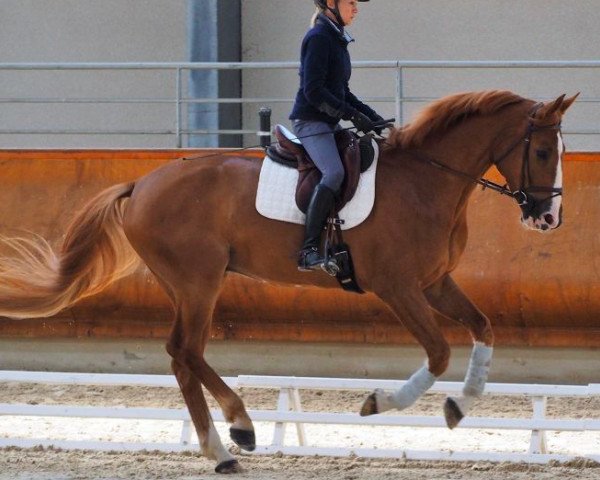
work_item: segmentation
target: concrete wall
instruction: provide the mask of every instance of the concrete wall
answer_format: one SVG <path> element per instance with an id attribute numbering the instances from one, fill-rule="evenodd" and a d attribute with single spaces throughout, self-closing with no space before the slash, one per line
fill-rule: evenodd
<path id="1" fill-rule="evenodd" d="M 377 0 L 361 5 L 359 17 L 349 30 L 357 40 L 350 48 L 354 60 L 597 60 L 600 41 L 600 10 L 597 0 L 580 0 L 576 2 L 565 2 L 561 0 L 420 0 Z M 494 88 L 514 90 L 521 95 L 537 99 L 554 98 L 565 92 L 571 94 L 581 90 L 583 97 L 600 97 L 600 69 L 534 70 L 450 70 L 408 69 L 405 73 L 405 95 L 411 97 L 439 97 L 453 92 Z M 298 60 L 299 46 L 313 9 L 311 1 L 285 0 L 254 0 L 243 2 L 243 57 L 244 61 Z M 298 83 L 296 72 L 259 71 L 244 74 L 244 96 L 294 97 Z M 395 92 L 395 74 L 391 71 L 355 71 L 351 84 L 353 91 L 362 98 L 391 97 Z M 598 130 L 600 122 L 599 105 L 580 102 L 569 113 L 564 129 L 582 128 Z M 566 138 L 568 148 L 599 150 L 600 142 L 599 136 L 577 135 Z M 274 121 L 285 121 L 291 104 L 274 106 Z M 394 114 L 394 105 L 388 102 L 373 105 L 386 116 Z M 406 106 L 405 115 L 407 119 L 424 103 L 414 102 Z M 245 108 L 246 124 L 255 124 L 255 108 Z"/>
<path id="2" fill-rule="evenodd" d="M 375 0 L 361 6 L 360 16 L 350 30 L 357 40 L 351 47 L 353 60 L 580 60 L 597 59 L 597 47 L 600 43 L 600 11 L 597 0 L 566 2 L 559 0 L 425 0 Z M 0 62 L 186 61 L 186 22 L 187 0 L 52 0 L 0 0 Z M 587 98 L 600 98 L 599 69 L 537 70 L 444 70 L 408 69 L 405 73 L 405 96 L 435 98 L 452 92 L 490 88 L 508 88 L 526 96 L 542 99 L 579 91 Z M 172 99 L 175 95 L 175 79 L 173 73 L 155 72 L 148 73 L 70 72 L 25 74 L 0 72 L 0 98 L 19 97 L 85 97 L 94 98 L 127 97 Z M 143 105 L 53 105 L 0 103 L 4 129 L 129 129 L 172 130 L 175 126 L 174 106 L 170 104 Z M 300 43 L 313 9 L 311 0 L 244 0 L 242 4 L 242 61 L 298 61 Z M 5 147 L 137 147 L 171 147 L 176 145 L 173 136 L 131 136 L 29 137 L 0 135 L 0 144 Z M 297 71 L 247 71 L 243 76 L 243 96 L 293 99 L 298 84 Z M 393 97 L 396 83 L 394 71 L 355 71 L 352 84 L 355 93 L 374 102 L 374 106 L 387 117 L 395 112 L 393 102 L 374 100 Z M 579 101 L 569 114 L 564 129 L 599 130 L 600 110 L 598 104 Z M 600 136 L 578 135 L 566 138 L 569 149 L 600 149 Z M 244 107 L 243 128 L 257 128 L 256 114 L 260 104 Z M 274 121 L 285 122 L 291 103 L 265 102 L 274 106 Z M 411 102 L 404 110 L 408 119 L 423 102 Z M 248 135 L 245 144 L 257 144 L 257 137 Z"/>
<path id="3" fill-rule="evenodd" d="M 0 0 L 0 62 L 99 62 L 186 61 L 186 0 L 52 0 Z M 95 72 L 0 72 L 0 97 L 79 98 L 175 98 L 175 78 L 173 73 L 132 71 L 119 73 L 103 71 Z M 3 120 L 1 129 L 97 129 L 108 130 L 135 129 L 166 130 L 174 128 L 174 106 L 165 104 L 145 105 L 117 104 L 79 105 L 0 104 Z M 66 147 L 139 147 L 144 146 L 175 147 L 174 138 L 165 136 L 153 138 L 146 136 L 76 136 L 9 136 L 1 135 L 0 143 L 4 148 L 19 147 L 41 148 Z"/>
<path id="4" fill-rule="evenodd" d="M 336 344 L 303 344 L 272 342 L 257 342 L 213 341 L 208 344 L 206 355 L 207 361 L 222 376 L 234 376 L 245 374 L 298 376 L 320 376 L 325 377 L 406 379 L 423 364 L 425 356 L 421 347 L 406 347 Z M 170 359 L 165 350 L 163 341 L 102 341 L 86 339 L 78 340 L 4 340 L 0 341 L 0 370 L 60 371 L 128 373 L 170 374 Z M 590 349 L 531 348 L 495 348 L 490 377 L 491 382 L 586 384 L 597 382 L 598 352 Z M 453 347 L 449 368 L 441 379 L 447 381 L 462 381 L 465 375 L 471 348 Z"/>

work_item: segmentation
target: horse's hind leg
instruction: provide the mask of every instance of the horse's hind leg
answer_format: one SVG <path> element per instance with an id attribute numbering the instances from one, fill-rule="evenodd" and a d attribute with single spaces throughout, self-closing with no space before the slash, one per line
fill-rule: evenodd
<path id="1" fill-rule="evenodd" d="M 466 376 L 462 396 L 456 398 L 448 396 L 444 408 L 448 428 L 454 428 L 468 412 L 474 400 L 482 394 L 488 377 L 493 350 L 494 337 L 489 319 L 475 306 L 455 283 L 448 274 L 440 281 L 425 291 L 425 295 L 433 308 L 444 316 L 458 322 L 467 328 L 471 333 L 474 343 Z"/>
<path id="2" fill-rule="evenodd" d="M 172 368 L 176 377 L 200 441 L 202 452 L 205 456 L 214 460 L 217 462 L 216 473 L 237 473 L 243 471 L 235 458 L 226 450 L 221 441 L 210 414 L 202 389 L 201 384 L 195 377 L 191 370 L 176 360 L 172 360 Z"/>
<path id="3" fill-rule="evenodd" d="M 236 394 L 231 389 L 212 368 L 208 363 L 204 362 L 197 367 L 202 370 L 201 379 L 202 383 L 209 391 L 221 407 L 226 421 L 231 424 L 230 431 L 230 437 L 239 447 L 247 451 L 253 451 L 256 446 L 255 434 L 252 422 L 246 411 L 244 404 L 240 397 Z"/>
<path id="4" fill-rule="evenodd" d="M 224 267 L 220 277 L 214 276 L 211 282 L 210 275 L 194 283 L 192 291 L 186 293 L 180 290 L 173 297 L 176 308 L 176 318 L 166 349 L 173 359 L 172 366 L 199 437 L 204 455 L 217 461 L 216 471 L 220 473 L 232 473 L 242 471 L 238 462 L 223 446 L 211 419 L 201 386 L 203 384 L 211 391 L 222 407 L 226 420 L 233 423 L 232 436 L 234 441 L 244 440 L 240 447 L 250 450 L 254 448 L 254 431 L 252 423 L 241 400 L 218 376 L 205 361 L 204 356 L 205 347 L 210 335 L 210 327 L 213 313 L 223 279 Z"/>
<path id="5" fill-rule="evenodd" d="M 378 294 L 383 301 L 387 304 L 426 351 L 428 358 L 428 363 L 412 375 L 404 385 L 396 392 L 388 393 L 378 389 L 366 399 L 359 413 L 364 416 L 383 412 L 394 408 L 401 410 L 410 406 L 431 387 L 436 380 L 447 368 L 450 354 L 449 346 L 435 320 L 422 291 L 416 286 L 412 288 L 394 288 L 384 287 Z"/>
<path id="6" fill-rule="evenodd" d="M 203 356 L 210 325 L 210 315 L 212 315 L 212 307 L 210 312 L 197 306 L 191 311 L 185 303 L 177 309 L 176 319 L 170 338 L 167 344 L 167 350 L 172 358 L 172 367 L 198 436 L 203 455 L 217 461 L 216 472 L 221 473 L 234 473 L 242 470 L 237 461 L 224 447 L 216 430 L 207 405 L 198 372 L 197 365 L 204 361 Z M 197 328 L 189 328 L 190 324 Z"/>

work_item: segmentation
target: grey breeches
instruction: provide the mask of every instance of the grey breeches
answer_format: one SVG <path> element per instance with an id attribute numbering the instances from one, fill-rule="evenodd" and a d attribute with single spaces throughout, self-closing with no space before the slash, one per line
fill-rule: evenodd
<path id="1" fill-rule="evenodd" d="M 302 144 L 311 157 L 313 161 L 322 174 L 322 178 L 320 183 L 325 185 L 335 192 L 338 192 L 343 182 L 345 173 L 340 156 L 338 152 L 333 133 L 341 128 L 339 124 L 333 125 L 323 122 L 314 121 L 294 120 L 293 127 L 295 135 L 301 139 Z"/>

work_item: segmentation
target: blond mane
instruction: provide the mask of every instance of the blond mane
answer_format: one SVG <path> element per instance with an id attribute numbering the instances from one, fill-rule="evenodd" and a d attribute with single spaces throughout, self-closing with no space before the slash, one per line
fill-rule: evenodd
<path id="1" fill-rule="evenodd" d="M 478 92 L 460 93 L 445 97 L 433 102 L 424 108 L 417 116 L 413 122 L 401 128 L 392 131 L 388 139 L 388 143 L 395 147 L 409 148 L 421 146 L 427 137 L 435 133 L 443 132 L 464 118 L 475 114 L 484 115 L 493 113 L 505 106 L 523 101 L 523 97 L 508 91 L 496 90 Z"/>

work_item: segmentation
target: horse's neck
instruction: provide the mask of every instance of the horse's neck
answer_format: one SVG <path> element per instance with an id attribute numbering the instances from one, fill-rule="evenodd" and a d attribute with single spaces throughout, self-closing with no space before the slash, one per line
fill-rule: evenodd
<path id="1" fill-rule="evenodd" d="M 498 138 L 500 131 L 492 119 L 475 119 L 451 130 L 429 145 L 424 146 L 423 150 L 424 154 L 453 169 L 474 178 L 480 178 L 491 165 L 493 147 Z"/>
<path id="2" fill-rule="evenodd" d="M 477 185 L 474 180 L 481 178 L 491 165 L 493 157 L 497 154 L 494 150 L 502 140 L 503 132 L 509 132 L 517 116 L 505 115 L 501 118 L 498 114 L 484 117 L 476 117 L 469 119 L 445 133 L 429 140 L 423 146 L 416 149 L 409 149 L 403 154 L 415 157 L 413 162 L 409 161 L 403 162 L 405 168 L 412 169 L 415 176 L 416 188 L 422 188 L 425 194 L 435 192 L 435 196 L 440 199 L 439 206 L 440 210 L 447 210 L 448 218 L 457 218 L 457 213 L 463 210 L 471 194 Z M 438 168 L 427 161 L 428 159 L 448 167 L 456 172 L 452 173 L 447 169 Z M 421 181 L 422 175 L 426 175 L 426 180 Z"/>
<path id="3" fill-rule="evenodd" d="M 475 188 L 476 184 L 473 180 L 481 178 L 492 165 L 495 159 L 499 158 L 506 149 L 515 142 L 515 138 L 519 135 L 519 121 L 523 116 L 521 106 L 516 106 L 508 111 L 487 116 L 475 117 L 452 129 L 437 140 L 425 146 L 424 152 L 428 155 L 454 170 L 465 175 L 455 175 L 455 182 L 449 182 L 442 177 L 438 180 L 445 184 L 438 187 L 456 188 L 464 193 L 465 188 L 470 192 Z"/>

